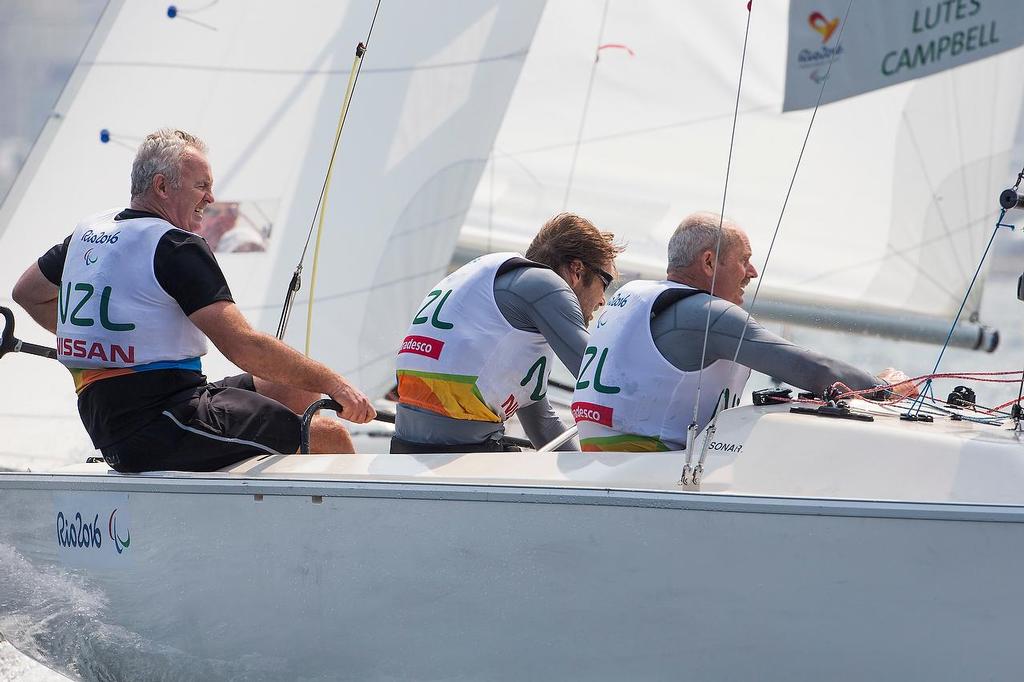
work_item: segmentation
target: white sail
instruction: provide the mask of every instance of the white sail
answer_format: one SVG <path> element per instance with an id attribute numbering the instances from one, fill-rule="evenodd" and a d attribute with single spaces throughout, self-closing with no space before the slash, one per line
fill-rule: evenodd
<path id="1" fill-rule="evenodd" d="M 376 4 L 368 0 L 297 4 L 228 0 L 170 14 L 166 2 L 111 3 L 47 126 L 42 139 L 0 211 L 0 303 L 10 305 L 9 292 L 20 272 L 45 250 L 65 237 L 82 216 L 127 202 L 133 150 L 144 135 L 163 125 L 193 131 L 208 141 L 218 201 L 238 228 L 221 237 L 222 245 L 261 250 L 218 255 L 237 303 L 258 328 L 274 332 L 289 279 L 313 220 L 357 43 L 366 40 Z M 311 355 L 337 369 L 370 394 L 382 395 L 393 382 L 393 359 L 403 330 L 425 288 L 442 276 L 537 23 L 543 3 L 447 0 L 428 4 L 412 1 L 382 3 L 363 64 L 326 199 L 325 225 L 313 314 Z M 92 451 L 77 421 L 70 379 L 61 367 L 35 358 L 10 356 L 3 360 L 0 428 L 13 438 L 0 451 L 27 454 Z M 303 348 L 311 270 L 309 257 L 286 341 Z M 19 337 L 49 344 L 53 339 L 20 316 Z M 233 369 L 213 353 L 204 366 L 214 379 Z"/>
<path id="2" fill-rule="evenodd" d="M 466 250 L 524 245 L 546 218 L 564 207 L 629 238 L 621 269 L 651 277 L 663 277 L 667 238 L 683 216 L 695 210 L 720 211 L 747 12 L 744 3 L 606 3 L 594 3 L 565 0 L 549 2 L 461 238 Z M 896 333 L 931 324 L 944 338 L 995 224 L 998 192 L 1014 179 L 1008 157 L 1020 115 L 1021 89 L 1007 84 L 1020 60 L 1019 47 L 951 69 L 823 105 L 817 115 L 754 313 L 761 315 L 783 307 L 828 326 L 835 312 L 864 314 Z M 748 229 L 760 270 L 811 118 L 811 110 L 783 111 L 788 65 L 807 41 L 821 43 L 821 36 L 807 22 L 807 3 L 754 2 L 725 213 Z M 840 38 L 852 50 L 872 41 L 865 37 L 887 21 L 909 26 L 922 3 L 857 0 Z M 1004 3 L 984 3 L 998 18 L 997 32 L 1009 46 L 1021 34 L 1021 18 Z M 852 89 L 846 69 L 856 66 L 846 53 L 836 60 L 826 88 Z M 817 2 L 813 10 L 840 23 L 849 3 L 845 0 Z M 976 313 L 981 291 L 979 282 L 965 312 L 965 319 Z"/>

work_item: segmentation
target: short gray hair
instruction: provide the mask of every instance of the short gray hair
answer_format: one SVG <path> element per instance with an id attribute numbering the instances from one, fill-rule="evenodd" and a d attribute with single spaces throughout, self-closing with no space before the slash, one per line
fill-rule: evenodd
<path id="1" fill-rule="evenodd" d="M 699 258 L 700 254 L 708 250 L 715 251 L 721 231 L 721 248 L 719 257 L 728 251 L 735 239 L 736 225 L 727 219 L 723 219 L 718 213 L 700 212 L 686 216 L 675 230 L 668 244 L 668 271 L 689 267 Z"/>
<path id="2" fill-rule="evenodd" d="M 187 151 L 193 150 L 206 155 L 207 145 L 200 138 L 184 131 L 168 128 L 164 128 L 148 135 L 139 147 L 133 163 L 131 177 L 131 194 L 133 198 L 144 195 L 149 189 L 155 176 L 162 173 L 172 185 L 177 188 L 180 178 L 181 159 Z"/>

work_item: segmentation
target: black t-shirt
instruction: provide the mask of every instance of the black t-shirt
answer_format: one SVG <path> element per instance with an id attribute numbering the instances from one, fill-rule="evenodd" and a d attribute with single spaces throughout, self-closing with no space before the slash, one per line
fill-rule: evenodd
<path id="1" fill-rule="evenodd" d="M 85 427 L 97 448 L 106 447 L 130 435 L 160 415 L 166 406 L 189 398 L 195 388 L 206 383 L 206 377 L 199 372 L 180 369 L 168 369 L 133 373 L 95 381 L 82 390 L 78 401 L 79 411 Z M 233 301 L 229 287 L 213 254 L 205 240 L 197 235 L 180 230 L 169 230 L 158 242 L 154 255 L 154 270 L 158 283 L 178 303 L 186 316 L 217 301 Z M 62 243 L 54 246 L 38 259 L 38 266 L 48 280 L 59 287 L 71 234 Z M 126 209 L 114 217 L 119 220 L 158 216 L 148 212 Z"/>

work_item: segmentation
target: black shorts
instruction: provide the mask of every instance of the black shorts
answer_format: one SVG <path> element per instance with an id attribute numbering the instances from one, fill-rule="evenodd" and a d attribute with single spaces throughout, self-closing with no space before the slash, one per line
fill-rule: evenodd
<path id="1" fill-rule="evenodd" d="M 160 416 L 129 437 L 101 449 L 105 460 L 114 470 L 125 473 L 161 470 L 196 471 L 214 471 L 251 457 L 263 454 L 291 454 L 297 452 L 300 441 L 301 419 L 284 405 L 256 392 L 252 375 L 242 374 L 198 387 L 178 401 L 168 404 Z"/>

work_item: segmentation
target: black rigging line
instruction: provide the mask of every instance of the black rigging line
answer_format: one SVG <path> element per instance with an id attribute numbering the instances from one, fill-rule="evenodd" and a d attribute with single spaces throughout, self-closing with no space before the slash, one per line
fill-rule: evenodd
<path id="1" fill-rule="evenodd" d="M 739 108 L 752 12 L 752 3 L 748 3 L 746 22 L 730 137 L 722 200 L 715 251 L 715 267 L 712 272 L 710 291 L 714 292 L 720 257 L 725 208 L 726 204 L 737 123 L 739 116 Z M 704 334 L 692 418 L 687 430 L 686 461 L 682 474 L 681 481 L 685 483 L 690 472 L 698 421 L 703 374 L 711 322 L 711 306 L 709 302 Z M 695 480 L 699 474 L 694 471 Z M 696 468 L 701 469 L 700 462 Z"/>
<path id="2" fill-rule="evenodd" d="M 825 75 L 821 82 L 818 95 L 793 172 L 780 212 L 778 221 L 769 246 L 762 269 L 761 276 L 758 280 L 747 314 L 746 320 L 732 361 L 736 362 L 740 351 L 751 316 L 771 255 L 776 240 L 780 230 L 782 221 L 794 186 L 797 175 L 823 95 L 825 85 L 828 81 L 831 69 L 841 44 L 842 35 L 845 29 L 852 6 L 853 0 L 849 1 L 837 38 L 836 49 L 831 55 Z"/>
<path id="3" fill-rule="evenodd" d="M 567 210 L 568 203 L 571 192 L 581 142 L 591 98 L 596 71 L 598 64 L 600 47 L 603 41 L 604 32 L 610 0 L 605 0 L 594 57 L 591 67 L 588 84 L 578 130 L 577 137 L 573 150 L 573 154 L 568 176 L 563 202 L 562 211 Z"/>

